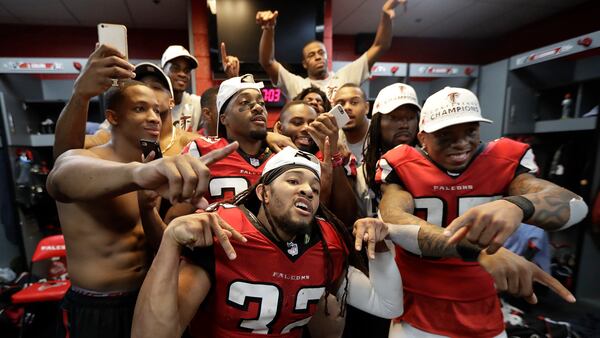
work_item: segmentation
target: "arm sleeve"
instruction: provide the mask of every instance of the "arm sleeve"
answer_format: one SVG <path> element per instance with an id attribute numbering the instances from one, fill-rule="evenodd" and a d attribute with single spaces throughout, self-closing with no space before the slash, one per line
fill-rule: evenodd
<path id="1" fill-rule="evenodd" d="M 377 163 L 377 166 L 375 179 L 378 184 L 386 183 L 387 184 L 395 184 L 403 186 L 402 182 L 400 178 L 392 166 L 388 162 L 385 158 L 381 158 Z"/>
<path id="2" fill-rule="evenodd" d="M 534 175 L 538 173 L 539 169 L 538 165 L 535 161 L 535 157 L 533 153 L 532 149 L 527 149 L 527 150 L 521 159 L 517 168 L 515 172 L 515 177 L 521 174 L 528 173 Z"/>
<path id="3" fill-rule="evenodd" d="M 366 52 L 357 59 L 351 63 L 343 67 L 337 72 L 336 71 L 336 76 L 341 79 L 343 83 L 353 83 L 359 85 L 369 77 L 369 73 L 368 60 Z"/>
<path id="4" fill-rule="evenodd" d="M 310 81 L 290 72 L 282 65 L 280 65 L 278 75 L 278 82 L 276 86 L 280 88 L 288 99 L 291 100 L 305 88 L 310 87 L 311 85 Z"/>
<path id="5" fill-rule="evenodd" d="M 370 278 L 355 268 L 350 266 L 348 272 L 348 278 L 344 280 L 341 286 L 338 290 L 338 299 L 341 298 L 347 283 L 347 302 L 354 307 L 379 317 L 391 319 L 400 316 L 403 312 L 403 291 L 402 282 L 399 270 L 394 259 L 395 255 L 394 246 L 387 240 L 386 244 L 391 251 L 376 253 L 376 258 L 369 261 Z"/>

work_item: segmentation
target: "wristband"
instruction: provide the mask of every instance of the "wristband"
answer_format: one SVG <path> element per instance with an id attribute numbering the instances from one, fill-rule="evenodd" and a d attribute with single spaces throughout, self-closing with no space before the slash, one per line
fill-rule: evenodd
<path id="1" fill-rule="evenodd" d="M 332 167 L 334 168 L 338 167 L 343 166 L 344 159 L 342 154 L 340 153 L 342 152 L 337 152 L 331 157 L 332 163 Z"/>
<path id="2" fill-rule="evenodd" d="M 501 199 L 509 202 L 512 203 L 520 208 L 523 212 L 523 216 L 522 221 L 526 221 L 533 216 L 534 212 L 535 212 L 535 208 L 532 202 L 528 199 L 522 196 L 508 196 Z"/>

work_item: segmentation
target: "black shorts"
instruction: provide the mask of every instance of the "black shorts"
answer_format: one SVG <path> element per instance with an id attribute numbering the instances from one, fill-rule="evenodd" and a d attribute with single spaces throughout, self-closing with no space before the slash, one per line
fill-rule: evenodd
<path id="1" fill-rule="evenodd" d="M 131 292 L 105 295 L 90 293 L 71 288 L 67 292 L 61 305 L 62 317 L 62 322 L 59 326 L 57 337 L 80 338 L 129 338 L 131 335 L 131 328 L 134 310 L 138 292 Z"/>

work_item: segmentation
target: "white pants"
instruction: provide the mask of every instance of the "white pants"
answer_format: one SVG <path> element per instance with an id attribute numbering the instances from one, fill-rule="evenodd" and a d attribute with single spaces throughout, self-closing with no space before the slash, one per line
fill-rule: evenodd
<path id="1" fill-rule="evenodd" d="M 450 338 L 448 337 L 439 335 L 426 332 L 418 329 L 405 322 L 395 323 L 392 320 L 389 334 L 389 338 Z M 501 334 L 492 338 L 507 338 L 506 332 L 502 332 Z"/>

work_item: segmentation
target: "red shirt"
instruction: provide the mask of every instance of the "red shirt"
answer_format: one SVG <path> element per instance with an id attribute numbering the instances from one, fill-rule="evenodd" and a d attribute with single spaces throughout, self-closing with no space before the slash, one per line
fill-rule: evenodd
<path id="1" fill-rule="evenodd" d="M 227 222 L 249 240 L 245 243 L 235 242 L 235 249 L 238 257 L 232 261 L 227 258 L 223 249 L 217 245 L 209 248 L 210 254 L 201 254 L 196 261 L 202 266 L 213 265 L 206 269 L 212 277 L 212 289 L 190 325 L 190 331 L 193 337 L 248 337 L 252 332 L 263 334 L 269 337 L 301 337 L 302 330 L 316 310 L 319 299 L 323 296 L 326 286 L 333 282 L 327 280 L 325 256 L 321 240 L 324 236 L 333 264 L 333 281 L 338 280 L 344 271 L 344 257 L 346 249 L 341 238 L 331 224 L 322 219 L 317 218 L 318 229 L 313 230 L 308 244 L 303 242 L 304 238 L 294 242 L 281 243 L 272 238 L 246 210 L 229 204 L 219 206 L 217 213 Z"/>
<path id="2" fill-rule="evenodd" d="M 507 139 L 500 139 L 482 146 L 464 171 L 459 174 L 450 173 L 435 164 L 421 151 L 406 145 L 401 145 L 387 152 L 379 161 L 376 176 L 377 182 L 399 184 L 412 195 L 415 203 L 415 215 L 433 224 L 444 227 L 472 207 L 498 199 L 508 194 L 509 185 L 517 175 L 538 170 L 528 145 Z M 430 259 L 420 257 L 398 248 L 396 259 L 403 279 L 405 298 L 405 310 L 401 319 L 424 331 L 454 337 L 493 337 L 505 330 L 492 278 L 478 263 L 466 262 L 456 258 Z"/>
<path id="3" fill-rule="evenodd" d="M 239 149 L 223 159 L 210 166 L 211 178 L 209 182 L 209 188 L 205 197 L 210 204 L 230 199 L 247 189 L 260 179 L 265 163 L 272 155 L 270 148 L 265 148 L 263 152 L 257 157 L 248 157 Z M 182 153 L 188 153 L 193 156 L 200 157 L 213 150 L 222 148 L 230 143 L 224 138 L 210 137 L 202 137 L 193 141 L 185 147 Z"/>

